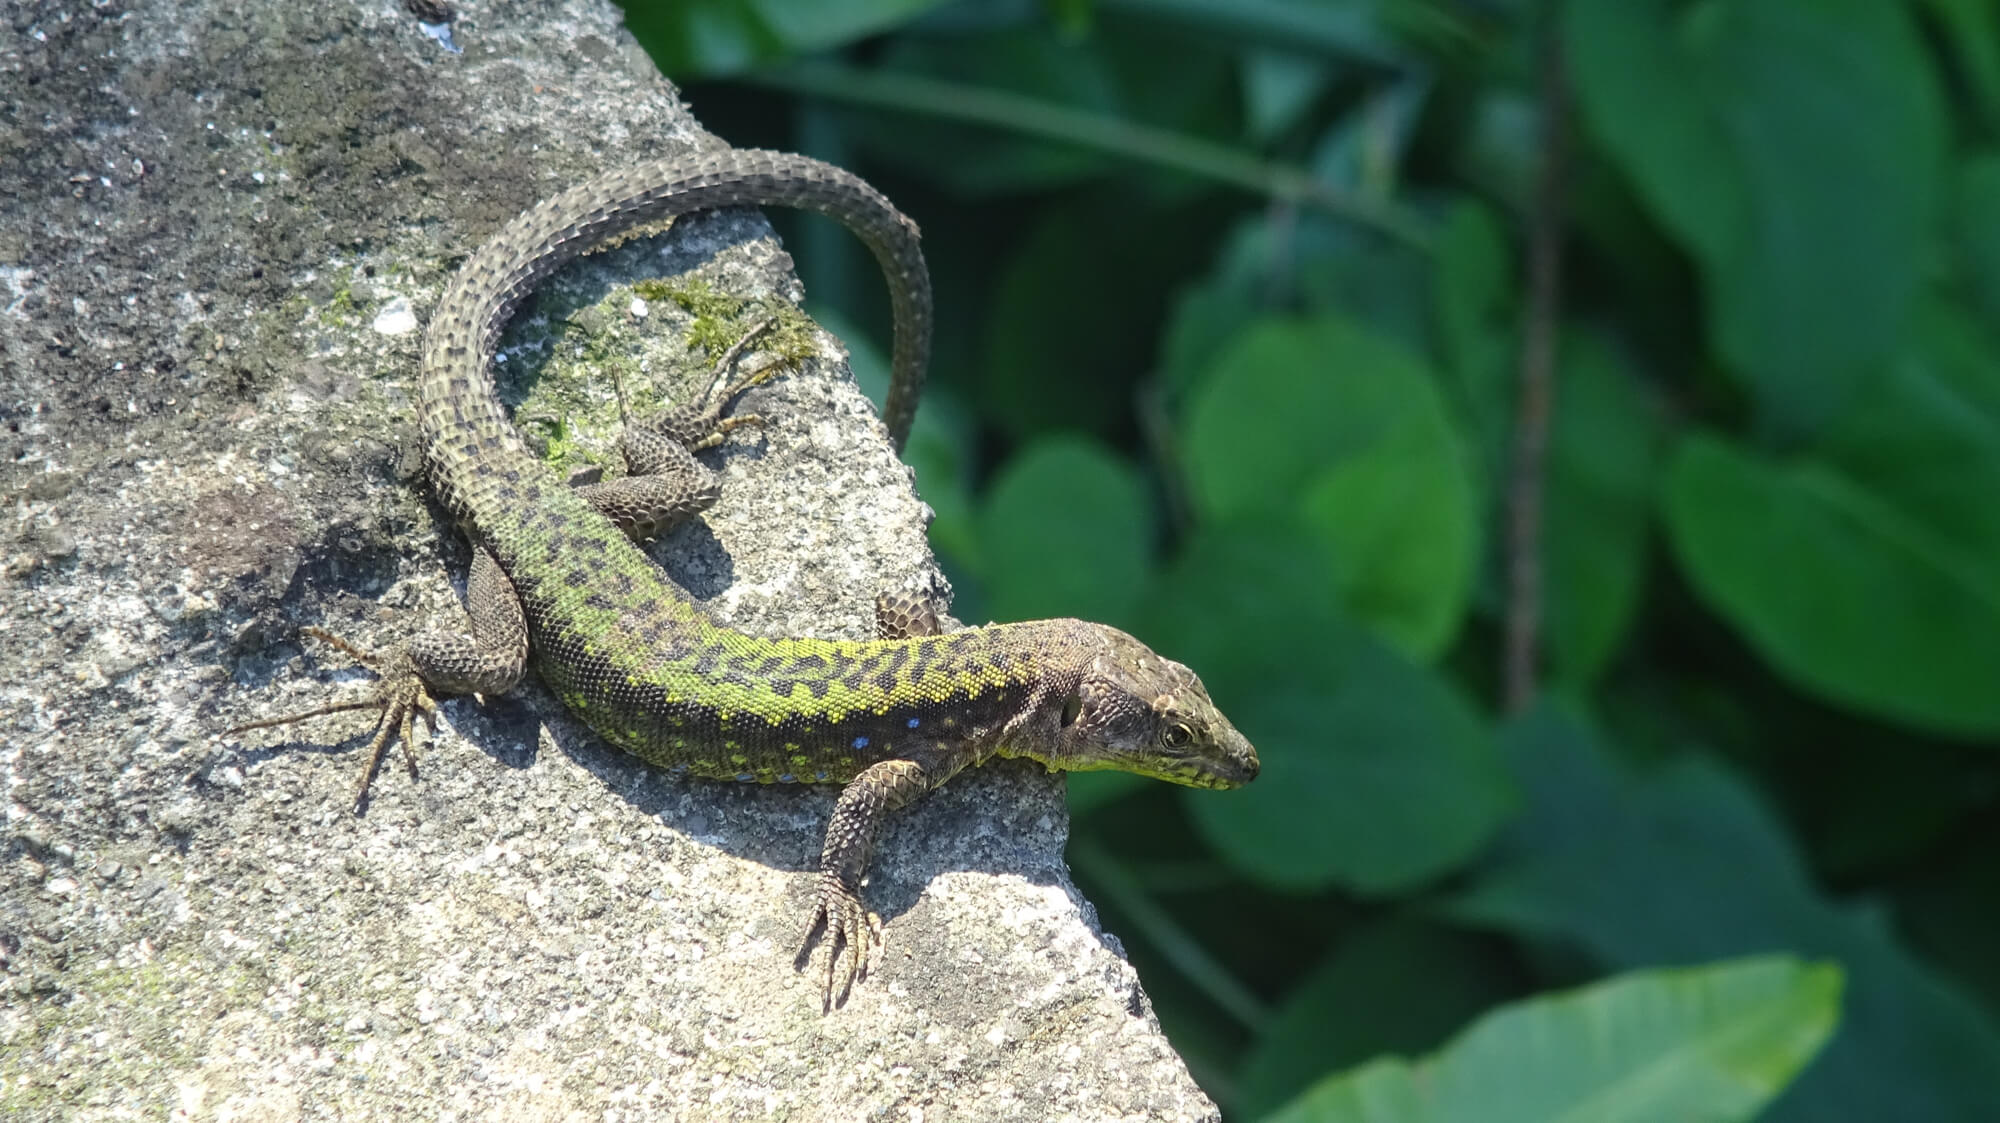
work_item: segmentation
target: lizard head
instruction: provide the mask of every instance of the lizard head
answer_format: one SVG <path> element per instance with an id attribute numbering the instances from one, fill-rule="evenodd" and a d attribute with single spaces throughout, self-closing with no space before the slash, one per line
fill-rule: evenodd
<path id="1" fill-rule="evenodd" d="M 1087 625 L 1087 654 L 1080 679 L 1061 707 L 1050 766 L 1075 771 L 1114 769 L 1202 788 L 1235 788 L 1255 778 L 1260 766 L 1254 748 L 1216 707 L 1198 677 L 1188 667 L 1160 656 L 1129 634 L 1101 625 Z"/>

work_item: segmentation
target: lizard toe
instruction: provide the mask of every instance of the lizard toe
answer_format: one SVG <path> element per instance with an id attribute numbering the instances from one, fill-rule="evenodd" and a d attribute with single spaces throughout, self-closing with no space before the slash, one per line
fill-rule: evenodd
<path id="1" fill-rule="evenodd" d="M 834 875 L 826 874 L 823 878 L 818 901 L 795 965 L 801 970 L 808 965 L 816 942 L 822 937 L 827 950 L 827 965 L 823 993 L 823 1008 L 829 1010 L 846 1000 L 856 982 L 865 978 L 884 940 L 880 917 L 866 909 L 857 895 Z"/>
<path id="2" fill-rule="evenodd" d="M 355 795 L 354 807 L 358 813 L 373 775 L 390 744 L 400 736 L 406 765 L 413 779 L 416 775 L 414 722 L 421 717 L 430 733 L 435 736 L 437 706 L 407 650 L 401 647 L 380 652 L 357 645 L 319 628 L 307 627 L 301 633 L 332 645 L 379 676 L 373 687 L 360 697 L 243 724 L 227 729 L 225 736 L 257 729 L 288 725 L 327 714 L 360 710 L 377 711 L 377 725 L 364 754 L 366 760 Z"/>
<path id="3" fill-rule="evenodd" d="M 421 717 L 430 736 L 435 737 L 437 705 L 406 651 L 398 649 L 381 656 L 375 668 L 381 675 L 368 701 L 379 709 L 378 726 L 364 754 L 365 759 L 355 792 L 354 809 L 358 815 L 363 805 L 373 776 L 392 742 L 400 742 L 407 771 L 413 780 L 417 777 L 415 721 Z"/>

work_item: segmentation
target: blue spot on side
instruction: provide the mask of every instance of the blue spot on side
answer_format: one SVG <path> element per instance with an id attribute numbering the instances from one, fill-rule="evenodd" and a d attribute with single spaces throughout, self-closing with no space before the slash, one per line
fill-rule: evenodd
<path id="1" fill-rule="evenodd" d="M 746 772 L 741 772 L 736 775 L 736 779 L 741 782 L 748 782 L 754 780 L 753 774 Z"/>
<path id="2" fill-rule="evenodd" d="M 914 717 L 907 720 L 907 727 L 911 729 L 915 729 L 919 727 L 920 723 L 920 719 Z"/>
<path id="3" fill-rule="evenodd" d="M 852 747 L 856 749 L 863 749 L 869 746 L 869 739 L 865 736 L 858 736 L 853 740 Z"/>

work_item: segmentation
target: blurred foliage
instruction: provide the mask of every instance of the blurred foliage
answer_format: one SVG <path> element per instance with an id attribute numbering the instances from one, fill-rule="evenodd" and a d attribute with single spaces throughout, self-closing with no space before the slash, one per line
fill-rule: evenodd
<path id="1" fill-rule="evenodd" d="M 1139 966 L 1162 1021 L 1198 1078 L 1235 1120 L 1729 1119 L 1950 1121 L 2000 1118 L 2000 536 L 2000 18 L 1984 0 L 687 0 L 628 3 L 631 25 L 710 128 L 733 143 L 800 149 L 858 169 L 923 224 L 940 302 L 934 380 L 909 451 L 967 620 L 1073 614 L 1121 624 L 1195 669 L 1264 755 L 1265 775 L 1240 793 L 1190 792 L 1106 773 L 1071 779 L 1076 872 Z M 1539 539 L 1542 700 L 1518 715 L 1500 705 L 1527 268 L 1553 73 L 1560 87 L 1563 270 Z M 833 229 L 776 214 L 820 314 L 852 342 L 863 383 L 880 386 L 881 285 L 864 253 Z"/>
<path id="2" fill-rule="evenodd" d="M 1752 1116 L 1817 1052 L 1837 1022 L 1840 970 L 1773 957 L 1704 967 L 1635 972 L 1576 993 L 1513 1004 L 1483 1018 L 1433 1057 L 1416 1064 L 1386 1057 L 1321 1082 L 1272 1118 L 1275 1123 L 1386 1123 L 1433 1120 L 1472 1123 L 1544 1123 L 1551 1120 L 1734 1119 Z M 1533 1081 L 1519 1079 L 1524 1071 L 1548 1074 Z"/>

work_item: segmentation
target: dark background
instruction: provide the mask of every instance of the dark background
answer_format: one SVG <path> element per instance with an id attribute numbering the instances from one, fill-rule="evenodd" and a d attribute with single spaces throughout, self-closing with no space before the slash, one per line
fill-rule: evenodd
<path id="1" fill-rule="evenodd" d="M 629 3 L 629 23 L 709 128 L 735 145 L 803 150 L 862 172 L 923 226 L 940 312 L 932 381 L 909 453 L 967 621 L 1076 615 L 1121 625 L 1194 668 L 1264 756 L 1264 777 L 1239 793 L 1194 792 L 1109 774 L 1071 780 L 1075 874 L 1129 950 L 1171 1038 L 1230 1118 L 1362 1118 L 1357 1089 L 1394 1071 L 1334 1076 L 1380 1054 L 1432 1054 L 1430 1118 L 1746 1118 L 1948 1120 L 2000 1117 L 2000 146 L 2000 16 L 1980 0 L 1519 1 L 1099 0 Z M 837 228 L 777 214 L 817 313 L 846 338 L 879 395 L 887 316 L 872 261 Z"/>

